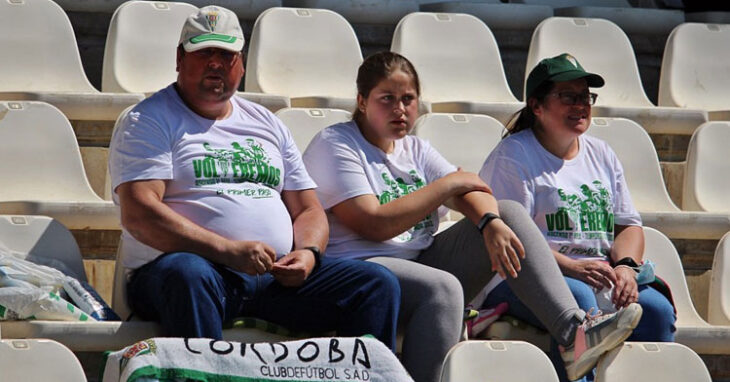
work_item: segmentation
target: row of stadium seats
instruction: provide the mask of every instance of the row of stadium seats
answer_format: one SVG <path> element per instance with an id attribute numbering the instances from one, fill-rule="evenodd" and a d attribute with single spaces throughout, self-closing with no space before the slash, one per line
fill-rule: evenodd
<path id="1" fill-rule="evenodd" d="M 54 217 L 71 229 L 119 229 L 118 212 L 111 202 L 108 184 L 101 198 L 91 188 L 70 123 L 58 109 L 46 103 L 31 101 L 0 102 L 0 154 L 7 165 L 0 167 L 0 174 L 8 183 L 0 190 L 0 213 L 46 215 Z M 730 230 L 730 203 L 723 192 L 730 187 L 730 163 L 726 160 L 724 144 L 730 137 L 730 122 L 715 121 L 703 124 L 691 138 L 685 176 L 682 209 L 678 208 L 668 195 L 655 149 L 646 131 L 637 123 L 627 119 L 595 117 L 589 132 L 610 144 L 623 164 L 632 197 L 645 225 L 656 228 L 675 239 L 718 239 Z M 501 139 L 505 127 L 493 117 L 477 114 L 426 113 L 416 123 L 413 133 L 428 140 L 450 161 L 468 171 L 478 172 L 485 158 Z M 275 113 L 291 130 L 297 145 L 302 152 L 313 136 L 324 127 L 349 120 L 352 116 L 348 111 L 333 109 L 282 108 Z M 98 175 L 107 178 L 105 169 Z"/>
<path id="2" fill-rule="evenodd" d="M 516 341 L 469 341 L 456 344 L 445 357 L 441 382 L 459 382 L 483 379 L 557 382 L 558 378 L 550 361 L 540 349 L 526 342 Z M 711 377 L 701 358 L 688 347 L 675 343 L 652 343 L 628 342 L 606 354 L 598 364 L 595 380 L 601 382 L 621 382 L 640 378 L 644 380 L 660 380 L 666 382 L 712 382 Z M 81 363 L 67 347 L 55 341 L 43 339 L 0 340 L 0 371 L 7 380 L 74 382 L 87 382 Z"/>
<path id="3" fill-rule="evenodd" d="M 719 292 L 711 294 L 710 306 L 716 307 L 709 316 L 710 324 L 702 319 L 695 309 L 691 299 L 679 256 L 668 237 L 651 228 L 645 228 L 646 243 L 644 257 L 656 263 L 656 273 L 670 285 L 677 313 L 677 326 L 676 341 L 689 347 L 699 354 L 730 354 L 730 294 L 727 287 L 730 282 L 730 269 L 727 265 L 730 254 L 730 236 L 723 239 L 717 249 L 711 289 Z M 159 327 L 154 323 L 134 320 L 128 321 L 78 322 L 35 320 L 23 321 L 0 321 L 0 332 L 4 338 L 16 339 L 45 338 L 61 342 L 74 351 L 100 351 L 118 349 L 143 339 L 160 335 Z M 80 252 L 70 232 L 56 220 L 43 216 L 0 215 L 0 240 L 9 250 L 26 254 L 28 259 L 46 264 L 62 264 L 64 270 L 81 280 L 87 280 Z M 224 331 L 224 337 L 229 340 L 248 342 L 279 341 L 294 337 L 295 335 L 273 325 L 252 320 L 236 327 Z M 123 317 L 129 317 L 124 284 L 125 278 L 120 264 L 115 274 L 112 308 Z M 503 322 L 496 322 L 488 332 L 488 337 L 502 340 L 523 339 L 520 331 Z"/>
<path id="4" fill-rule="evenodd" d="M 0 98 L 8 100 L 39 100 L 54 104 L 72 120 L 115 120 L 121 110 L 175 80 L 175 48 L 183 20 L 197 8 L 187 3 L 134 1 L 122 4 L 114 13 L 107 37 L 101 93 L 91 86 L 84 73 L 69 20 L 61 7 L 49 0 L 19 0 L 0 3 L 0 45 L 4 53 L 0 58 Z M 553 17 L 541 22 L 535 29 L 529 51 L 526 68 L 532 68 L 540 59 L 569 51 L 588 69 L 604 76 L 607 85 L 600 89 L 593 116 L 630 118 L 652 133 L 690 135 L 699 125 L 710 120 L 730 120 L 730 77 L 725 75 L 730 57 L 730 25 L 683 23 L 676 27 L 667 41 L 660 80 L 659 106 L 652 105 L 643 89 L 634 52 L 626 34 L 615 24 L 604 19 Z M 288 103 L 296 107 L 354 109 L 355 75 L 362 58 L 357 38 L 350 24 L 339 14 L 323 9 L 269 8 L 256 19 L 249 44 L 245 90 L 259 95 L 263 104 L 283 105 Z M 411 13 L 400 20 L 394 34 L 391 49 L 404 55 L 413 61 L 421 77 L 423 102 L 427 111 L 458 113 L 477 113 L 493 116 L 503 123 L 522 106 L 508 87 L 495 37 L 483 22 L 471 15 L 442 13 Z"/>
<path id="5" fill-rule="evenodd" d="M 477 16 L 492 28 L 515 29 L 532 29 L 544 18 L 555 16 L 602 18 L 610 20 L 616 23 L 629 33 L 658 33 L 667 34 L 673 28 L 684 21 L 699 22 L 727 22 L 729 14 L 720 12 L 693 12 L 690 8 L 685 15 L 681 1 L 641 2 L 637 8 L 626 0 L 512 0 L 508 1 L 492 0 L 469 1 L 449 0 L 400 0 L 396 1 L 380 0 L 229 0 L 216 3 L 232 10 L 243 20 L 254 20 L 265 10 L 272 7 L 316 8 L 332 10 L 342 15 L 352 24 L 394 24 L 407 14 L 419 11 L 447 13 L 467 13 Z M 126 0 L 105 0 L 89 1 L 57 0 L 66 11 L 111 13 Z M 190 3 L 200 7 L 209 3 L 202 0 L 191 0 Z"/>

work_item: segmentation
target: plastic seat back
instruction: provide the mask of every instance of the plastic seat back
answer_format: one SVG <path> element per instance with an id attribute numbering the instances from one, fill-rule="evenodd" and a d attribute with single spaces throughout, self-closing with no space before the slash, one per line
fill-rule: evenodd
<path id="1" fill-rule="evenodd" d="M 478 173 L 486 158 L 499 142 L 504 131 L 503 125 L 495 119 L 486 115 L 430 113 L 422 116 L 417 120 L 414 129 L 416 135 L 430 142 L 433 147 L 450 162 L 466 171 Z"/>
<path id="2" fill-rule="evenodd" d="M 163 88 L 176 80 L 177 74 L 175 69 L 176 51 L 182 27 L 187 17 L 199 9 L 187 3 L 171 2 L 131 1 L 119 6 L 113 14 L 110 24 L 105 47 L 102 80 L 102 90 L 106 92 L 128 92 L 151 93 Z"/>
<path id="3" fill-rule="evenodd" d="M 93 191 L 85 174 L 79 149 L 74 132 L 68 120 L 59 110 L 48 104 L 40 102 L 0 102 L 0 161 L 6 164 L 0 167 L 0 178 L 6 180 L 0 188 L 0 202 L 37 200 L 42 201 L 72 201 L 76 202 L 95 201 L 103 201 Z"/>
<path id="4" fill-rule="evenodd" d="M 620 118 L 593 118 L 588 134 L 606 141 L 614 151 L 621 162 L 634 205 L 639 211 L 680 211 L 678 207 L 673 203 L 666 189 L 657 154 L 652 141 L 647 132 L 638 124 L 631 120 Z"/>
<path id="5" fill-rule="evenodd" d="M 540 23 L 534 31 L 529 49 L 526 68 L 525 82 L 529 73 L 540 60 L 564 53 L 571 53 L 587 71 L 599 74 L 605 79 L 605 86 L 594 90 L 599 96 L 596 104 L 600 106 L 627 107 L 649 107 L 654 106 L 648 98 L 643 88 L 634 51 L 627 36 L 616 24 L 604 19 L 552 17 Z"/>
<path id="6" fill-rule="evenodd" d="M 357 94 L 355 84 L 357 70 L 362 61 L 362 56 L 357 38 L 353 29 L 343 17 L 331 11 L 319 9 L 271 8 L 262 13 L 257 19 L 251 36 L 246 67 L 245 91 L 285 95 L 291 97 L 321 96 L 326 97 L 355 98 Z"/>
<path id="7" fill-rule="evenodd" d="M 699 355 L 685 345 L 674 343 L 627 342 L 622 345 L 610 351 L 600 359 L 596 369 L 595 381 L 604 382 L 647 381 L 678 382 L 711 382 L 712 380 L 707 368 Z"/>
<path id="8" fill-rule="evenodd" d="M 68 382 L 87 382 L 81 363 L 68 348 L 55 341 L 43 339 L 9 339 L 0 341 L 0 373 L 5 381 L 45 381 Z"/>
<path id="9" fill-rule="evenodd" d="M 698 314 L 692 302 L 680 257 L 671 241 L 662 233 L 652 228 L 647 227 L 643 227 L 645 239 L 645 244 L 644 259 L 650 260 L 656 264 L 655 274 L 667 282 L 670 286 L 677 314 L 676 326 L 709 326 Z"/>
<path id="10" fill-rule="evenodd" d="M 431 102 L 459 101 L 482 102 L 517 102 L 508 85 L 499 50 L 495 38 L 486 24 L 474 16 L 465 14 L 427 13 L 412 13 L 403 18 L 398 24 L 393 36 L 391 50 L 403 55 L 413 63 L 418 73 L 422 89 L 422 99 Z"/>
<path id="11" fill-rule="evenodd" d="M 0 2 L 0 69 L 0 92 L 36 92 L 40 91 L 53 92 L 71 91 L 76 92 L 96 92 L 84 73 L 74 33 L 70 21 L 61 7 L 51 0 L 9 0 Z"/>
<path id="12" fill-rule="evenodd" d="M 557 375 L 548 357 L 537 347 L 526 342 L 518 341 L 464 341 L 451 348 L 444 361 L 440 382 L 482 381 L 538 381 L 545 382 L 558 381 Z"/>
<path id="13" fill-rule="evenodd" d="M 55 268 L 81 281 L 87 281 L 86 275 L 80 250 L 71 232 L 57 220 L 44 216 L 34 216 L 0 215 L 0 244 L 15 253 L 24 254 L 26 260 Z"/>
<path id="14" fill-rule="evenodd" d="M 708 308 L 708 320 L 710 324 L 730 326 L 730 233 L 724 235 L 719 242 L 714 255 L 709 291 Z"/>
<path id="15" fill-rule="evenodd" d="M 706 122 L 695 131 L 690 141 L 687 153 L 687 158 L 683 191 L 683 209 L 716 212 L 730 212 L 730 199 L 727 195 L 727 191 L 730 187 L 730 163 L 728 159 L 728 150 L 727 145 L 730 140 L 730 122 Z"/>
<path id="16" fill-rule="evenodd" d="M 715 24 L 685 23 L 676 27 L 669 36 L 666 43 L 662 64 L 659 86 L 659 97 L 658 102 L 660 106 L 671 106 L 709 110 L 730 110 L 730 62 L 730 24 Z"/>
<path id="17" fill-rule="evenodd" d="M 300 152 L 304 151 L 313 137 L 321 130 L 329 126 L 339 123 L 348 121 L 352 119 L 351 113 L 345 110 L 331 109 L 284 108 L 278 111 L 275 115 L 281 119 L 291 132 L 295 142 Z"/>

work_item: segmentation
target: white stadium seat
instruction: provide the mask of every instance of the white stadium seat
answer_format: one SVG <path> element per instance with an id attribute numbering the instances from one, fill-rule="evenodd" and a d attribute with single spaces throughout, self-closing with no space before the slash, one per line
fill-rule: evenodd
<path id="1" fill-rule="evenodd" d="M 454 113 L 474 113 L 490 115 L 505 125 L 512 115 L 524 106 L 514 96 L 509 88 L 495 38 L 485 23 L 472 15 L 462 14 L 427 13 L 421 12 L 408 15 L 399 22 L 393 36 L 391 50 L 403 55 L 413 63 L 419 75 L 421 87 L 421 97 L 424 102 L 431 104 L 431 110 L 435 112 Z"/>
<path id="2" fill-rule="evenodd" d="M 5 214 L 45 215 L 53 217 L 71 229 L 119 229 L 118 209 L 110 202 L 102 200 L 91 188 L 85 174 L 77 142 L 70 124 L 61 112 L 51 105 L 41 102 L 11 102 L 0 102 L 0 161 L 6 164 L 0 167 L 0 175 L 5 181 L 0 190 L 0 213 Z"/>
<path id="3" fill-rule="evenodd" d="M 84 321 L 21 320 L 23 321 L 0 321 L 0 332 L 3 338 L 14 339 L 45 338 L 60 342 L 74 351 L 100 352 L 112 349 L 120 349 L 141 340 L 162 335 L 157 323 L 140 321 Z M 82 281 L 87 280 L 80 251 L 70 232 L 60 222 L 44 216 L 0 215 L 0 242 L 15 253 L 21 253 L 27 260 L 56 268 Z M 291 339 L 291 334 L 285 330 L 261 321 L 248 319 L 239 327 L 223 330 L 224 339 L 246 342 L 267 342 Z M 112 306 L 119 315 L 126 318 L 130 315 L 126 305 L 126 280 L 121 262 L 117 262 L 114 284 Z M 59 379 L 37 378 L 9 378 L 8 381 L 46 381 Z M 5 382 L 8 373 L 0 367 L 0 374 Z M 0 350 L 0 366 L 5 361 L 5 355 Z"/>
<path id="4" fill-rule="evenodd" d="M 450 350 L 444 361 L 440 382 L 491 381 L 534 381 L 547 382 L 558 381 L 557 375 L 551 362 L 544 352 L 535 346 L 526 342 L 516 341 L 465 341 L 457 344 Z"/>
<path id="5" fill-rule="evenodd" d="M 485 115 L 465 114 L 427 113 L 423 115 L 416 121 L 414 129 L 415 135 L 428 141 L 446 159 L 451 163 L 460 167 L 465 171 L 479 173 L 485 159 L 499 142 L 504 131 L 504 126 L 494 118 Z"/>
<path id="6" fill-rule="evenodd" d="M 527 30 L 532 31 L 543 19 L 554 16 L 552 7 L 544 5 L 520 4 L 513 4 L 503 3 L 498 0 L 487 0 L 482 2 L 466 1 L 445 1 L 423 4 L 420 7 L 421 11 L 427 12 L 450 13 L 463 13 L 472 15 L 483 21 L 490 29 L 509 30 Z"/>
<path id="7" fill-rule="evenodd" d="M 197 7 L 187 3 L 173 2 L 129 1 L 119 6 L 113 14 L 107 35 L 104 57 L 102 81 L 102 90 L 106 92 L 132 92 L 149 94 L 158 91 L 176 80 L 177 74 L 175 70 L 176 52 L 181 29 L 187 17 L 198 11 Z"/>
<path id="8" fill-rule="evenodd" d="M 50 0 L 11 0 L 0 2 L 0 51 L 4 52 L 0 56 L 0 99 L 9 100 L 32 100 L 48 102 L 59 108 L 70 120 L 107 121 L 114 121 L 124 108 L 143 99 L 143 94 L 121 94 L 101 93 L 90 84 L 84 72 L 71 23 L 61 7 Z"/>
<path id="9" fill-rule="evenodd" d="M 673 239 L 718 239 L 730 230 L 730 214 L 691 211 L 681 211 L 668 196 L 656 151 L 650 138 L 644 129 L 635 122 L 624 118 L 593 118 L 588 133 L 607 142 L 614 151 L 621 162 L 634 205 L 641 215 L 643 224 L 657 229 Z"/>
<path id="10" fill-rule="evenodd" d="M 552 5 L 556 16 L 592 18 L 602 18 L 615 23 L 628 34 L 645 34 L 666 36 L 675 27 L 685 21 L 684 14 L 681 10 L 638 8 L 632 7 L 628 0 L 520 0 L 520 2 L 536 5 Z"/>
<path id="11" fill-rule="evenodd" d="M 319 9 L 281 8 L 271 8 L 262 13 L 256 21 L 250 40 L 245 81 L 245 90 L 249 92 L 284 95 L 291 98 L 291 105 L 295 107 L 324 108 L 334 108 L 352 111 L 356 106 L 356 88 L 355 81 L 358 67 L 362 62 L 362 56 L 357 38 L 353 29 L 343 17 L 332 11 Z"/>
<path id="12" fill-rule="evenodd" d="M 304 152 L 312 138 L 321 130 L 334 124 L 351 120 L 352 116 L 349 111 L 334 109 L 285 108 L 276 112 L 276 116 L 289 128 L 300 152 Z"/>
<path id="13" fill-rule="evenodd" d="M 730 325 L 730 232 L 719 241 L 715 252 L 712 267 L 708 303 L 708 322 L 714 325 Z"/>
<path id="14" fill-rule="evenodd" d="M 667 40 L 662 63 L 659 85 L 658 105 L 708 110 L 710 120 L 730 120 L 730 75 L 730 24 L 713 24 L 685 23 L 674 29 Z"/>
<path id="15" fill-rule="evenodd" d="M 43 381 L 66 382 L 87 382 L 84 371 L 79 361 L 69 349 L 57 342 L 45 339 L 22 340 L 14 339 L 0 340 L 0 371 L 3 381 Z"/>
<path id="16" fill-rule="evenodd" d="M 113 14 L 107 35 L 104 58 L 102 80 L 102 90 L 110 92 L 134 92 L 149 95 L 173 83 L 177 79 L 176 64 L 176 52 L 182 26 L 188 16 L 198 11 L 198 7 L 185 3 L 173 2 L 130 1 L 120 5 Z M 288 97 L 270 94 L 237 92 L 238 95 L 264 106 L 273 111 L 290 105 Z"/>
<path id="17" fill-rule="evenodd" d="M 610 351 L 599 360 L 596 370 L 595 377 L 595 382 L 657 381 L 668 382 L 712 382 L 711 377 L 703 361 L 696 353 L 686 346 L 676 343 L 625 342 L 624 344 Z"/>
<path id="18" fill-rule="evenodd" d="M 727 192 L 730 186 L 730 164 L 727 145 L 730 140 L 730 122 L 723 122 L 717 121 L 703 124 L 691 138 L 688 149 L 683 191 L 683 209 L 688 210 L 730 213 L 730 199 Z"/>
<path id="19" fill-rule="evenodd" d="M 698 126 L 709 119 L 705 110 L 670 107 L 658 107 L 653 105 L 646 95 L 641 82 L 635 54 L 627 36 L 616 24 L 603 19 L 554 17 L 545 20 L 536 28 L 531 41 L 527 61 L 525 83 L 529 72 L 535 67 L 540 60 L 567 52 L 576 57 L 585 70 L 601 75 L 605 80 L 605 86 L 592 90 L 599 95 L 593 110 L 593 117 L 622 117 L 634 120 L 650 133 L 691 135 Z"/>
<path id="20" fill-rule="evenodd" d="M 351 23 L 358 24 L 379 24 L 392 25 L 397 23 L 401 18 L 410 13 L 418 11 L 418 2 L 413 0 L 283 0 L 283 6 L 287 7 L 302 8 L 312 8 L 329 9 L 341 15 Z"/>
<path id="21" fill-rule="evenodd" d="M 730 354 L 730 326 L 714 326 L 709 324 L 701 318 L 693 305 L 679 255 L 671 241 L 660 232 L 652 228 L 644 227 L 645 241 L 644 259 L 650 260 L 656 264 L 655 274 L 667 282 L 671 290 L 677 314 L 675 341 L 689 347 L 699 354 Z"/>
<path id="22" fill-rule="evenodd" d="M 70 276 L 82 281 L 87 281 L 80 250 L 71 232 L 58 221 L 47 216 L 13 215 L 0 215 L 0 244 L 17 254 L 21 254 L 26 260 L 55 268 Z"/>
<path id="23" fill-rule="evenodd" d="M 228 9 L 236 13 L 240 19 L 249 20 L 255 20 L 260 13 L 269 8 L 281 6 L 281 0 L 217 0 L 214 2 L 207 0 L 188 0 L 187 3 L 199 7 L 214 4 Z M 129 0 L 87 0 L 83 1 L 73 0 L 55 0 L 65 11 L 84 12 L 95 12 L 112 13 L 121 5 Z M 159 3 L 167 3 L 167 1 L 161 2 Z"/>

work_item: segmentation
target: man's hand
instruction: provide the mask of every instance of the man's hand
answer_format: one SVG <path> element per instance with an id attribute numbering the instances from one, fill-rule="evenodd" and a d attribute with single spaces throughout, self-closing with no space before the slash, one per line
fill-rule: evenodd
<path id="1" fill-rule="evenodd" d="M 493 271 L 497 271 L 501 277 L 506 279 L 508 274 L 515 279 L 521 269 L 520 258 L 524 259 L 525 255 L 523 245 L 511 229 L 500 219 L 494 219 L 484 228 L 483 235 L 485 245 L 489 254 Z"/>
<path id="2" fill-rule="evenodd" d="M 619 266 L 614 269 L 617 280 L 613 291 L 612 300 L 617 309 L 626 306 L 633 302 L 638 302 L 638 286 L 636 280 L 636 272 L 631 268 L 627 266 Z"/>
<path id="3" fill-rule="evenodd" d="M 229 246 L 223 256 L 224 263 L 231 268 L 251 275 L 262 274 L 271 271 L 276 258 L 276 254 L 274 249 L 265 243 L 256 241 L 231 241 Z"/>
<path id="4" fill-rule="evenodd" d="M 617 276 L 612 267 L 603 261 L 581 260 L 572 260 L 569 267 L 565 272 L 567 276 L 580 280 L 586 283 L 597 290 L 601 290 L 604 288 L 610 288 L 617 284 Z"/>
<path id="5" fill-rule="evenodd" d="M 314 255 L 309 249 L 300 249 L 291 252 L 284 256 L 274 263 L 271 272 L 277 281 L 281 284 L 288 287 L 300 287 L 311 273 L 316 263 Z"/>

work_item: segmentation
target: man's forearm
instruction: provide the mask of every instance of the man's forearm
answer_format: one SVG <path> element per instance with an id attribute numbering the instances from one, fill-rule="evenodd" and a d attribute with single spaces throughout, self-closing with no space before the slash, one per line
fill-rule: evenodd
<path id="1" fill-rule="evenodd" d="M 294 249 L 298 249 L 310 246 L 317 246 L 323 253 L 328 242 L 329 230 L 328 224 L 326 216 L 321 208 L 311 207 L 304 210 L 295 217 L 293 222 L 294 242 Z"/>
<path id="2" fill-rule="evenodd" d="M 164 252 L 172 252 L 183 251 L 196 253 L 220 264 L 228 240 L 196 224 L 173 210 L 155 196 L 154 192 L 150 192 L 139 185 L 131 185 L 123 184 L 118 192 L 120 197 L 122 224 L 129 233 L 142 243 Z"/>

